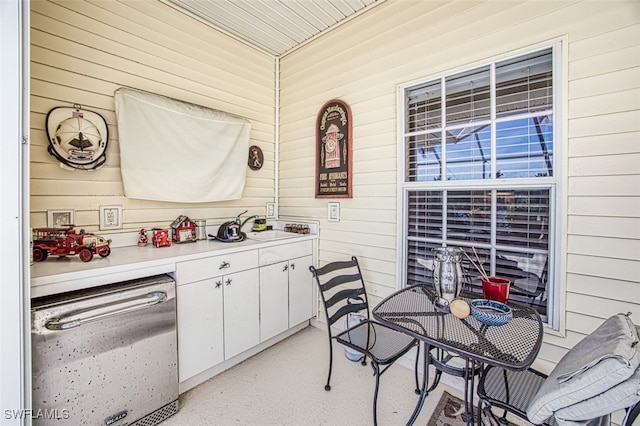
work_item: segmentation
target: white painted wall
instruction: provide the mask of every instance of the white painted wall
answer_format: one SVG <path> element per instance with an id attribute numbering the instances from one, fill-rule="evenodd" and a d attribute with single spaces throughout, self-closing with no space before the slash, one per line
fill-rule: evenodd
<path id="1" fill-rule="evenodd" d="M 640 113 L 640 4 L 635 1 L 555 1 L 492 1 L 460 2 L 388 0 L 359 17 L 281 59 L 280 176 L 280 215 L 320 220 L 319 264 L 357 254 L 371 293 L 381 298 L 397 288 L 397 221 L 403 213 L 397 210 L 397 152 L 396 89 L 398 84 L 443 73 L 555 39 L 564 41 L 564 139 L 556 149 L 564 154 L 563 216 L 560 283 L 562 287 L 562 332 L 547 334 L 540 358 L 547 367 L 558 361 L 565 351 L 612 313 L 632 311 L 635 322 L 640 324 Z M 322 104 L 333 97 L 349 103 L 353 114 L 353 199 L 314 199 L 315 118 Z M 342 221 L 327 222 L 327 201 L 340 201 Z"/>
<path id="2" fill-rule="evenodd" d="M 243 210 L 250 209 L 250 214 L 265 214 L 265 203 L 274 201 L 274 85 L 275 59 L 229 37 L 159 1 L 139 1 L 73 2 L 52 0 L 32 2 L 31 10 L 31 227 L 46 226 L 47 209 L 74 209 L 76 225 L 90 231 L 98 231 L 99 205 L 122 205 L 124 230 L 134 231 L 154 226 L 167 227 L 178 215 L 185 214 L 194 219 L 207 219 L 210 226 L 232 219 Z M 253 171 L 246 167 L 246 185 L 242 199 L 215 203 L 166 203 L 125 198 L 120 172 L 119 144 L 113 96 L 118 87 L 127 87 L 150 92 L 245 117 L 251 121 L 250 145 L 260 145 L 266 158 L 261 170 Z M 53 107 L 79 105 L 104 116 L 110 132 L 106 166 L 92 172 L 63 170 L 47 150 L 46 115 Z M 153 161 L 155 156 L 151 153 L 140 161 Z"/>

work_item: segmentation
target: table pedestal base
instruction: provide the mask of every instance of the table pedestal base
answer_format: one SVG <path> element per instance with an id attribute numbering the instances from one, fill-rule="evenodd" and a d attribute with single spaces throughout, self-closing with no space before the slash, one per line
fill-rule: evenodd
<path id="1" fill-rule="evenodd" d="M 463 378 L 465 383 L 464 396 L 466 424 L 469 425 L 474 424 L 474 410 L 473 406 L 475 382 L 475 377 L 481 372 L 483 365 L 468 358 L 462 358 L 464 361 L 464 367 L 450 365 L 449 362 L 458 356 L 450 353 L 438 348 L 425 344 L 423 367 L 423 382 L 421 388 L 420 397 L 409 421 L 406 425 L 413 425 L 419 415 L 429 393 L 433 391 L 438 385 L 443 372 L 452 375 Z M 433 365 L 435 369 L 435 376 L 431 386 L 427 386 L 429 382 L 429 365 Z M 435 350 L 435 354 L 431 352 Z"/>

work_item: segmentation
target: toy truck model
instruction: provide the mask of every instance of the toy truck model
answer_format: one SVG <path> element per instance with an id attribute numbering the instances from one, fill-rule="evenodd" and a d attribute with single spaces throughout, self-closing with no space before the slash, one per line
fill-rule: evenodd
<path id="1" fill-rule="evenodd" d="M 110 240 L 91 233 L 87 233 L 82 230 L 78 233 L 71 226 L 66 228 L 35 228 L 33 231 L 33 260 L 37 262 L 46 260 L 49 255 L 62 257 L 70 255 L 78 255 L 81 261 L 88 262 L 93 259 L 94 253 L 102 257 L 107 257 L 110 253 Z"/>

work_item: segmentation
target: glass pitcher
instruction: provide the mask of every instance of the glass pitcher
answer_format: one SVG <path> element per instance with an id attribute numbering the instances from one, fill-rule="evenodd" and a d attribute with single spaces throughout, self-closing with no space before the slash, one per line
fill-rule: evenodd
<path id="1" fill-rule="evenodd" d="M 463 250 L 459 248 L 443 247 L 431 249 L 434 255 L 433 268 L 433 281 L 436 293 L 439 299 L 444 299 L 449 303 L 460 295 L 463 284 L 463 276 L 461 264 L 464 257 Z"/>

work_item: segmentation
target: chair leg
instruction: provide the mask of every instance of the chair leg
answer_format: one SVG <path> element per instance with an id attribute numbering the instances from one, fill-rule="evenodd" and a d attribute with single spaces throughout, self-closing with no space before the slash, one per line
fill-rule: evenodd
<path id="1" fill-rule="evenodd" d="M 477 411 L 477 419 L 478 425 L 483 425 L 483 417 L 489 418 L 488 422 L 492 425 L 499 425 L 500 423 L 498 419 L 493 412 L 491 404 L 484 399 L 480 398 L 478 402 Z"/>
<path id="2" fill-rule="evenodd" d="M 477 423 L 478 425 L 482 425 L 483 424 L 482 419 L 482 413 L 483 401 L 481 398 L 478 402 L 477 411 Z"/>
<path id="3" fill-rule="evenodd" d="M 380 374 L 380 370 L 378 364 L 372 360 L 371 364 L 374 370 L 374 374 L 376 378 L 376 380 L 373 401 L 373 414 L 374 426 L 377 426 L 377 402 L 379 386 Z"/>
<path id="4" fill-rule="evenodd" d="M 414 370 L 415 382 L 416 386 L 415 391 L 416 394 L 420 396 L 421 392 L 418 375 L 418 367 L 420 355 L 420 343 L 419 343 L 415 346 L 417 346 L 416 358 Z"/>
<path id="5" fill-rule="evenodd" d="M 477 410 L 477 414 L 478 424 L 481 425 L 483 424 L 483 416 L 489 418 L 489 423 L 493 425 L 508 425 L 508 422 L 506 418 L 507 412 L 505 409 L 501 417 L 497 417 L 493 411 L 491 403 L 481 397 L 478 402 Z"/>
<path id="6" fill-rule="evenodd" d="M 332 371 L 333 352 L 332 349 L 332 341 L 330 337 L 329 342 L 329 367 L 327 379 L 327 382 L 324 388 L 326 392 L 331 390 L 330 382 Z"/>

